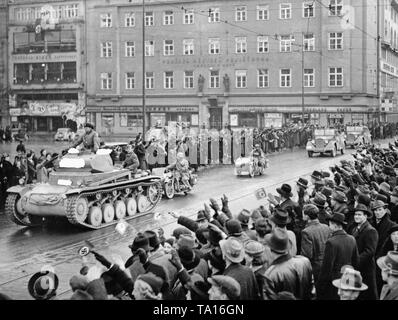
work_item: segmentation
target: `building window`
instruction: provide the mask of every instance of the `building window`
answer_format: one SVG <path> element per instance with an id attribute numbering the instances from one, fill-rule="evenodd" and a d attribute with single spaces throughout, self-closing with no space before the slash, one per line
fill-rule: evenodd
<path id="1" fill-rule="evenodd" d="M 220 54 L 220 39 L 218 38 L 210 38 L 209 41 L 209 54 Z"/>
<path id="2" fill-rule="evenodd" d="M 101 14 L 100 19 L 101 17 L 101 21 L 100 26 L 102 28 L 108 28 L 112 27 L 112 15 L 109 13 L 105 13 L 107 14 Z"/>
<path id="3" fill-rule="evenodd" d="M 241 7 L 236 7 L 235 16 L 235 20 L 238 21 L 247 21 L 247 7 L 245 6 L 239 6 Z"/>
<path id="4" fill-rule="evenodd" d="M 218 8 L 210 8 L 209 11 L 208 22 L 211 23 L 215 23 L 220 22 L 220 9 Z"/>
<path id="5" fill-rule="evenodd" d="M 104 90 L 111 90 L 112 88 L 112 73 L 101 73 L 101 89 Z"/>
<path id="6" fill-rule="evenodd" d="M 313 33 L 308 33 L 310 34 L 304 34 L 303 41 L 303 46 L 304 51 L 315 51 L 315 38 Z"/>
<path id="7" fill-rule="evenodd" d="M 282 35 L 280 39 L 280 52 L 290 52 L 292 51 L 292 47 L 293 37 L 290 35 Z"/>
<path id="8" fill-rule="evenodd" d="M 135 56 L 135 45 L 134 41 L 129 41 L 125 42 L 125 56 L 127 57 L 131 57 Z"/>
<path id="9" fill-rule="evenodd" d="M 164 55 L 167 56 L 174 55 L 174 41 L 172 40 L 164 40 Z"/>
<path id="10" fill-rule="evenodd" d="M 65 13 L 67 18 L 73 18 L 78 16 L 78 5 L 76 4 L 70 4 L 72 5 L 67 5 L 65 9 Z"/>
<path id="11" fill-rule="evenodd" d="M 183 24 L 194 24 L 194 11 L 193 9 L 189 9 L 185 11 L 184 10 L 183 20 Z"/>
<path id="12" fill-rule="evenodd" d="M 291 87 L 291 69 L 281 69 L 280 72 L 280 87 Z"/>
<path id="13" fill-rule="evenodd" d="M 168 71 L 164 72 L 164 88 L 167 89 L 173 89 L 174 87 L 174 75 L 173 71 Z"/>
<path id="14" fill-rule="evenodd" d="M 247 53 L 247 42 L 246 37 L 236 37 L 235 40 L 235 45 L 236 50 L 235 52 L 239 54 L 240 53 Z"/>
<path id="15" fill-rule="evenodd" d="M 133 72 L 128 72 L 125 74 L 126 84 L 126 89 L 130 90 L 135 88 L 135 73 Z"/>
<path id="16" fill-rule="evenodd" d="M 236 88 L 247 88 L 247 70 L 236 70 L 235 72 L 236 84 Z"/>
<path id="17" fill-rule="evenodd" d="M 220 86 L 220 81 L 219 70 L 211 70 L 210 72 L 210 76 L 209 87 L 212 88 L 219 88 Z"/>
<path id="18" fill-rule="evenodd" d="M 194 88 L 194 72 L 192 71 L 184 71 L 184 87 L 185 89 L 189 89 Z"/>
<path id="19" fill-rule="evenodd" d="M 314 9 L 315 1 L 311 1 L 313 2 L 303 2 L 303 18 L 310 18 L 315 16 Z"/>
<path id="20" fill-rule="evenodd" d="M 343 4 L 343 0 L 330 0 L 329 7 L 329 16 L 340 16 L 342 12 Z"/>
<path id="21" fill-rule="evenodd" d="M 126 13 L 125 16 L 125 27 L 134 27 L 135 25 L 135 13 L 133 12 L 129 12 L 131 13 Z"/>
<path id="22" fill-rule="evenodd" d="M 152 12 L 145 12 L 145 26 L 153 26 L 154 24 L 154 13 Z"/>
<path id="23" fill-rule="evenodd" d="M 329 50 L 342 50 L 343 48 L 343 33 L 341 32 L 332 32 L 334 33 L 329 33 Z"/>
<path id="24" fill-rule="evenodd" d="M 339 67 L 331 67 L 333 68 L 329 68 L 329 86 L 332 87 L 342 87 L 343 85 L 343 68 Z"/>
<path id="25" fill-rule="evenodd" d="M 257 39 L 257 53 L 267 53 L 269 50 L 269 40 L 267 36 L 258 36 Z"/>
<path id="26" fill-rule="evenodd" d="M 269 87 L 269 74 L 267 69 L 258 69 L 257 72 L 258 84 L 258 88 L 264 88 Z"/>
<path id="27" fill-rule="evenodd" d="M 146 89 L 154 89 L 154 72 L 146 72 L 145 75 L 145 85 Z"/>
<path id="28" fill-rule="evenodd" d="M 110 41 L 106 41 L 108 42 L 102 42 L 101 45 L 101 49 L 100 56 L 103 58 L 107 58 L 112 57 L 112 42 Z"/>
<path id="29" fill-rule="evenodd" d="M 257 9 L 257 20 L 269 20 L 269 5 L 258 5 L 256 9 Z"/>
<path id="30" fill-rule="evenodd" d="M 283 3 L 279 5 L 280 11 L 280 19 L 291 19 L 291 11 L 292 7 L 291 3 Z"/>
<path id="31" fill-rule="evenodd" d="M 315 78 L 314 69 L 304 69 L 304 87 L 314 87 L 315 85 Z"/>
<path id="32" fill-rule="evenodd" d="M 183 54 L 186 55 L 193 55 L 194 53 L 194 39 L 184 39 L 183 42 Z"/>
<path id="33" fill-rule="evenodd" d="M 165 11 L 163 17 L 163 24 L 166 25 L 173 25 L 174 23 L 174 15 L 173 11 Z"/>
<path id="34" fill-rule="evenodd" d="M 145 41 L 145 56 L 154 56 L 154 41 L 152 40 L 149 40 Z"/>

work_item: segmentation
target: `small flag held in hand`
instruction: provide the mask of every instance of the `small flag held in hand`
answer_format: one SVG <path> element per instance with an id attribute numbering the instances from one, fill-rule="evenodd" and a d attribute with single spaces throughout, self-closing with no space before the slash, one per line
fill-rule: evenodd
<path id="1" fill-rule="evenodd" d="M 128 224 L 125 220 L 121 219 L 116 226 L 115 229 L 119 234 L 123 236 L 125 233 L 129 225 Z"/>
<path id="2" fill-rule="evenodd" d="M 255 195 L 258 201 L 259 200 L 266 198 L 267 194 L 264 188 L 261 188 L 255 191 Z"/>

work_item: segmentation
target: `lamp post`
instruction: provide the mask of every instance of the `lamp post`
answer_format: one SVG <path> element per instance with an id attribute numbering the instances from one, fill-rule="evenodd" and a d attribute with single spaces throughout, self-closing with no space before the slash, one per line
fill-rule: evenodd
<path id="1" fill-rule="evenodd" d="M 304 127 L 305 118 L 304 120 L 304 117 L 305 108 L 304 93 L 304 41 L 303 44 L 301 47 L 301 59 L 302 77 L 302 97 L 302 121 Z M 304 38 L 304 34 L 303 32 L 303 36 Z"/>
<path id="2" fill-rule="evenodd" d="M 146 106 L 145 75 L 146 70 L 145 67 L 145 0 L 142 0 L 142 114 L 143 120 L 142 135 L 144 142 L 145 140 L 146 119 Z"/>

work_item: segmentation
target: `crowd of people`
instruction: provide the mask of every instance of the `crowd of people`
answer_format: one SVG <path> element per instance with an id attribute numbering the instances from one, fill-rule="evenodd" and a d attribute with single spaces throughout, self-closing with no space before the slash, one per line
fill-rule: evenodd
<path id="1" fill-rule="evenodd" d="M 111 257 L 106 257 L 92 247 L 91 252 L 98 264 L 90 266 L 86 265 L 70 279 L 71 300 L 106 300 L 110 299 L 157 300 L 374 300 L 398 300 L 398 187 L 396 169 L 398 165 L 398 142 L 386 149 L 374 145 L 358 149 L 351 160 L 344 160 L 324 171 L 315 169 L 309 178 L 301 177 L 292 185 L 286 183 L 277 188 L 275 194 L 269 193 L 266 201 L 258 208 L 245 209 L 240 212 L 231 213 L 229 200 L 224 194 L 220 203 L 214 199 L 204 205 L 195 218 L 169 213 L 179 224 L 167 237 L 161 228 L 157 231 L 149 230 L 137 234 L 130 246 L 131 256 L 125 261 Z M 56 296 L 58 277 L 47 270 L 34 275 L 29 283 L 29 292 L 37 299 L 48 299 Z"/>

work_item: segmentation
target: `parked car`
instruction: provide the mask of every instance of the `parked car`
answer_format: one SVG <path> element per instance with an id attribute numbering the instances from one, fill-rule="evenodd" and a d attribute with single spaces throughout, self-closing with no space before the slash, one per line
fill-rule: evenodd
<path id="1" fill-rule="evenodd" d="M 57 131 L 54 136 L 55 141 L 73 141 L 75 134 L 70 128 L 58 128 Z"/>
<path id="2" fill-rule="evenodd" d="M 319 153 L 322 155 L 326 153 L 330 153 L 332 157 L 335 157 L 339 151 L 344 155 L 345 149 L 345 141 L 344 134 L 339 133 L 337 129 L 314 129 L 314 139 L 307 142 L 306 149 L 309 157 L 313 157 L 313 153 Z"/>
<path id="3" fill-rule="evenodd" d="M 347 126 L 346 131 L 346 144 L 347 148 L 349 146 L 353 148 L 360 146 L 370 145 L 372 141 L 372 138 L 369 130 L 368 127 L 364 126 Z"/>

